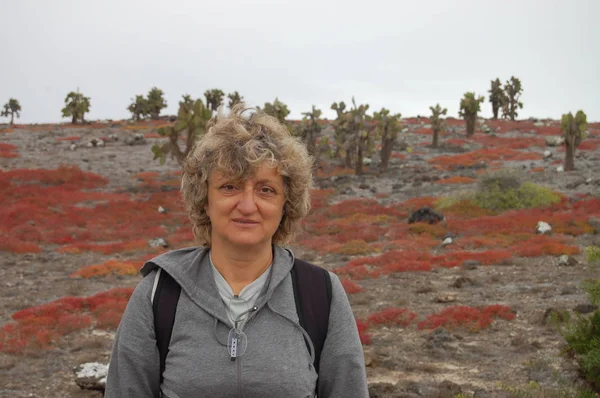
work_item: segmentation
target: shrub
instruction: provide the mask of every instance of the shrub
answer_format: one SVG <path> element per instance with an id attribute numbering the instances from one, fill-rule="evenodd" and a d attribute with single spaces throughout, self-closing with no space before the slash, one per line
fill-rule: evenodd
<path id="1" fill-rule="evenodd" d="M 576 318 L 562 324 L 556 324 L 561 334 L 568 344 L 567 352 L 575 355 L 581 367 L 582 372 L 588 382 L 596 389 L 600 389 L 600 310 L 597 310 L 588 316 L 577 314 Z M 593 303 L 600 304 L 600 280 L 587 282 L 584 286 Z"/>
<path id="2" fill-rule="evenodd" d="M 522 182 L 516 174 L 502 170 L 501 171 L 485 175 L 480 178 L 474 200 L 479 207 L 496 211 L 501 211 L 545 207 L 560 202 L 560 195 L 545 187 L 540 186 L 530 182 Z"/>
<path id="3" fill-rule="evenodd" d="M 599 263 L 600 263 L 600 247 L 596 246 L 591 246 L 587 247 L 585 252 L 586 252 L 587 259 L 590 264 Z"/>

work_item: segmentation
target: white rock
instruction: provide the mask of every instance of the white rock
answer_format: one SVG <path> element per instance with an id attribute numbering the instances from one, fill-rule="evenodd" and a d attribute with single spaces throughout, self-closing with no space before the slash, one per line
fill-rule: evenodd
<path id="1" fill-rule="evenodd" d="M 446 246 L 452 243 L 453 243 L 453 241 L 451 237 L 447 237 L 442 243 L 443 246 Z"/>
<path id="2" fill-rule="evenodd" d="M 560 167 L 557 167 L 556 171 L 560 173 L 563 172 L 564 172 L 564 167 L 562 166 L 558 166 Z"/>
<path id="3" fill-rule="evenodd" d="M 549 136 L 545 137 L 546 146 L 559 146 L 563 144 L 564 142 L 564 137 L 562 136 Z"/>
<path id="4" fill-rule="evenodd" d="M 105 377 L 107 373 L 108 369 L 108 365 L 103 364 L 96 362 L 89 362 L 91 363 L 86 363 L 77 368 L 76 377 Z"/>
<path id="5" fill-rule="evenodd" d="M 552 152 L 549 150 L 544 151 L 544 155 L 543 153 L 544 158 L 547 158 L 552 157 Z"/>
<path id="6" fill-rule="evenodd" d="M 166 209 L 161 206 L 158 207 L 158 212 L 162 214 L 162 213 L 166 213 L 167 211 Z"/>
<path id="7" fill-rule="evenodd" d="M 157 239 L 152 239 L 148 242 L 151 248 L 152 247 L 164 247 L 164 248 L 168 247 L 168 243 L 162 238 L 155 238 Z"/>
<path id="8" fill-rule="evenodd" d="M 98 140 L 96 145 L 99 147 L 104 147 L 104 141 L 101 139 Z"/>
<path id="9" fill-rule="evenodd" d="M 93 147 L 93 146 L 92 142 L 89 142 L 85 145 L 89 148 Z"/>
<path id="10" fill-rule="evenodd" d="M 73 369 L 76 377 L 75 382 L 81 389 L 97 390 L 102 391 L 105 389 L 108 370 L 108 365 L 94 362 L 79 365 Z"/>
<path id="11" fill-rule="evenodd" d="M 365 158 L 367 157 L 363 158 L 363 164 L 366 165 L 370 165 L 372 163 L 372 159 L 370 158 Z"/>
<path id="12" fill-rule="evenodd" d="M 590 184 L 592 182 L 592 178 L 588 177 L 586 180 L 586 184 Z"/>
<path id="13" fill-rule="evenodd" d="M 73 143 L 73 144 L 70 145 L 69 148 L 72 152 L 73 151 L 77 148 L 77 145 Z"/>
<path id="14" fill-rule="evenodd" d="M 542 221 L 539 221 L 537 225 L 536 232 L 540 234 L 543 234 L 550 233 L 552 230 L 551 226 L 547 223 Z"/>

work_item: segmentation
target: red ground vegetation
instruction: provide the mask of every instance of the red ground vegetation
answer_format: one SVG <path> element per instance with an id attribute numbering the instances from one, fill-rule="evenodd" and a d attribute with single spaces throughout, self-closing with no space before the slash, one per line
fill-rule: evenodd
<path id="1" fill-rule="evenodd" d="M 476 179 L 470 177 L 458 176 L 454 176 L 444 179 L 443 179 L 436 181 L 436 183 L 441 184 L 465 184 L 472 183 L 476 182 Z"/>
<path id="2" fill-rule="evenodd" d="M 515 315 L 508 307 L 500 305 L 493 305 L 481 309 L 465 306 L 456 306 L 447 308 L 439 313 L 431 315 L 416 325 L 419 330 L 430 329 L 430 330 L 442 327 L 448 329 L 465 328 L 471 331 L 477 331 L 485 328 L 492 324 L 493 318 L 501 318 L 507 320 L 513 320 Z"/>
<path id="3" fill-rule="evenodd" d="M 542 159 L 543 155 L 539 153 L 531 153 L 523 152 L 509 148 L 499 147 L 498 148 L 482 149 L 456 155 L 445 155 L 436 157 L 428 160 L 431 164 L 441 166 L 446 169 L 452 170 L 459 166 L 471 167 L 481 162 L 485 163 L 497 160 L 501 160 L 505 161 L 510 160 L 518 161 L 531 160 L 538 160 Z"/>
<path id="4" fill-rule="evenodd" d="M 368 316 L 368 325 L 370 326 L 385 325 L 389 326 L 393 325 L 397 325 L 403 327 L 408 326 L 417 316 L 415 313 L 403 308 L 397 308 L 391 307 L 379 311 Z"/>
<path id="5" fill-rule="evenodd" d="M 133 290 L 132 288 L 117 288 L 89 297 L 65 297 L 52 302 L 29 308 L 14 313 L 12 317 L 14 321 L 3 326 L 0 330 L 0 352 L 16 354 L 49 348 L 56 344 L 61 337 L 76 331 L 93 327 L 101 329 L 115 330 Z"/>
<path id="6" fill-rule="evenodd" d="M 85 250 L 96 251 L 108 254 L 140 250 L 148 247 L 148 239 L 166 236 L 171 228 L 189 224 L 176 189 L 163 192 L 158 188 L 163 183 L 157 182 L 137 195 L 98 192 L 93 190 L 104 186 L 108 181 L 98 175 L 84 172 L 76 168 L 64 166 L 54 170 L 14 170 L 0 173 L 0 193 L 3 197 L 4 205 L 0 210 L 0 235 L 4 248 L 16 252 L 39 251 L 39 244 L 62 245 L 56 250 L 66 253 L 77 253 Z M 158 213 L 158 206 L 168 207 L 170 212 L 166 214 Z"/>

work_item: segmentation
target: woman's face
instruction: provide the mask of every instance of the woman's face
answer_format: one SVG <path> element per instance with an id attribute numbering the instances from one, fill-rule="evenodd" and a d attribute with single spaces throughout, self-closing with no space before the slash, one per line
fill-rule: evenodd
<path id="1" fill-rule="evenodd" d="M 282 219 L 285 200 L 284 183 L 283 177 L 274 168 L 263 165 L 258 170 L 255 175 L 245 181 L 235 181 L 227 177 L 219 171 L 213 171 L 208 180 L 208 203 L 206 207 L 207 214 L 211 221 L 211 238 L 212 244 L 220 244 L 224 246 L 271 246 L 273 236 L 277 230 Z"/>

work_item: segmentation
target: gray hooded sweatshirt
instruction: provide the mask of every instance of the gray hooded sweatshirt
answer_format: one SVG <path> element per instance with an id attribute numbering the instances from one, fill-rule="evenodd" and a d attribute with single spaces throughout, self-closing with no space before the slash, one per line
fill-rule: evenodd
<path id="1" fill-rule="evenodd" d="M 296 310 L 290 273 L 295 257 L 290 250 L 274 245 L 273 268 L 262 294 L 256 302 L 258 309 L 249 315 L 243 327 L 247 340 L 246 353 L 232 361 L 226 347 L 228 334 L 232 326 L 214 280 L 206 247 L 197 247 L 174 250 L 161 255 L 145 263 L 140 272 L 144 277 L 136 287 L 124 313 L 116 334 L 108 373 L 105 397 L 159 397 L 178 398 L 196 397 L 243 398 L 274 397 L 297 398 L 360 398 L 369 397 L 363 351 L 355 320 L 347 297 L 338 277 L 330 272 L 332 283 L 332 297 L 327 338 L 322 349 L 319 376 L 313 367 L 314 347 L 307 348 L 304 338 L 309 336 L 300 326 Z M 159 373 L 159 355 L 156 343 L 151 299 L 156 272 L 158 267 L 172 276 L 182 287 L 173 328 L 162 384 Z"/>

